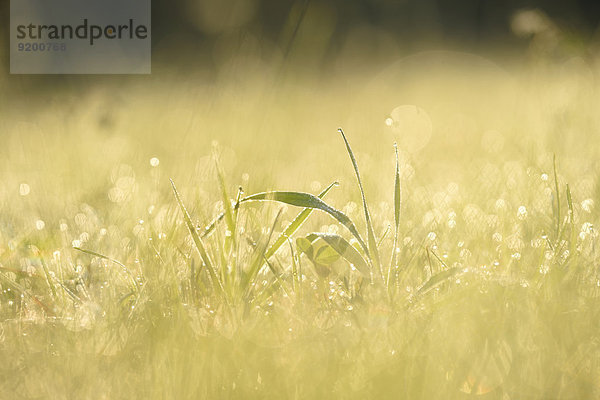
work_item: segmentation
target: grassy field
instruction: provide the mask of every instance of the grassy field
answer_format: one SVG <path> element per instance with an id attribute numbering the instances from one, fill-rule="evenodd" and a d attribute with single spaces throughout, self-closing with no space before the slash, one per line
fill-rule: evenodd
<path id="1" fill-rule="evenodd" d="M 600 397 L 600 278 L 597 225 L 600 188 L 600 98 L 597 63 L 579 57 L 504 68 L 470 54 L 432 52 L 409 57 L 376 74 L 347 74 L 328 81 L 286 77 L 274 83 L 258 74 L 239 79 L 233 70 L 208 83 L 201 78 L 162 73 L 163 79 L 81 81 L 77 86 L 39 92 L 29 86 L 0 108 L 0 351 L 0 399 L 108 399 L 311 399 L 462 399 L 592 399 Z"/>

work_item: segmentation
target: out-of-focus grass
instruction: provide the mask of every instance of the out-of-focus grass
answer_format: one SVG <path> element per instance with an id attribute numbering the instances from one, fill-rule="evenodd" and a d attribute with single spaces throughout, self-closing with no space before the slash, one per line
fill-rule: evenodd
<path id="1" fill-rule="evenodd" d="M 17 101 L 0 111 L 3 145 L 0 149 L 0 355 L 0 398 L 464 398 L 597 398 L 600 394 L 600 341 L 597 328 L 600 292 L 596 233 L 598 193 L 598 92 L 596 67 L 580 58 L 507 71 L 474 56 L 430 52 L 403 60 L 378 75 L 310 84 L 283 79 L 277 86 L 256 76 L 247 80 L 203 85 L 187 78 L 93 90 L 78 98 L 56 93 L 50 102 Z M 299 208 L 279 202 L 239 201 L 255 193 L 274 190 L 318 194 L 331 182 L 340 181 L 322 200 L 353 220 L 366 246 L 328 214 L 316 209 L 268 260 L 263 255 L 308 202 L 294 198 Z M 346 148 L 336 129 L 344 127 L 360 170 L 375 237 L 369 240 L 360 194 Z M 354 247 L 341 255 L 311 231 L 340 236 Z M 196 232 L 190 233 L 168 179 L 173 178 Z M 402 203 L 396 202 L 394 142 L 398 142 Z M 202 231 L 223 211 L 224 217 L 207 236 Z M 221 186 L 214 158 L 224 170 Z M 394 250 L 396 215 L 399 235 Z M 358 255 L 366 264 L 350 264 Z M 342 241 L 328 242 L 339 251 Z"/>

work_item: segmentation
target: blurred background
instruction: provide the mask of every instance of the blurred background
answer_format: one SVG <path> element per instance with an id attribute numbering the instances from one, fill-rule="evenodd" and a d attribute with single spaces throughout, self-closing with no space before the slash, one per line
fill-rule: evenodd
<path id="1" fill-rule="evenodd" d="M 590 0 L 563 1 L 533 0 L 417 0 L 219 0 L 152 0 L 153 23 L 152 30 L 154 75 L 160 79 L 165 71 L 198 74 L 208 81 L 213 80 L 236 59 L 245 63 L 244 72 L 254 69 L 270 76 L 284 65 L 302 77 L 318 75 L 321 79 L 350 70 L 364 73 L 366 68 L 379 67 L 404 55 L 428 49 L 459 50 L 473 52 L 502 61 L 508 55 L 520 55 L 534 44 L 538 51 L 557 52 L 557 45 L 561 44 L 561 51 L 579 51 L 599 37 L 600 3 Z M 29 77 L 12 77 L 8 80 L 11 87 L 22 87 L 33 81 L 37 87 L 41 80 Z M 0 11 L 7 23 L 9 14 L 9 0 L 4 0 L 0 6 Z M 7 49 L 4 45 L 0 53 L 3 68 L 8 68 Z M 8 23 L 0 26 L 0 37 L 8 43 Z M 42 82 L 71 80 L 75 78 L 46 78 Z"/>
<path id="2" fill-rule="evenodd" d="M 151 76 L 69 75 L 8 75 L 8 46 L 0 47 L 0 135 L 3 139 L 0 167 L 13 195 L 22 181 L 46 182 L 50 168 L 59 168 L 63 188 L 54 181 L 45 189 L 60 197 L 69 192 L 104 194 L 113 166 L 124 163 L 135 168 L 148 168 L 148 160 L 158 156 L 166 177 L 186 176 L 197 185 L 208 174 L 207 159 L 216 143 L 223 150 L 225 167 L 234 184 L 247 175 L 261 177 L 256 189 L 289 184 L 292 175 L 300 189 L 314 191 L 312 183 L 336 180 L 349 171 L 335 130 L 342 125 L 353 140 L 367 171 L 375 174 L 393 167 L 392 142 L 398 141 L 401 151 L 413 165 L 420 183 L 470 177 L 456 160 L 481 154 L 502 159 L 556 153 L 585 155 L 591 151 L 588 139 L 597 134 L 595 104 L 600 50 L 600 3 L 595 1 L 392 0 L 152 0 L 153 59 Z M 8 44 L 8 23 L 0 24 L 0 38 Z M 10 2 L 2 1 L 0 11 L 7 23 Z M 343 155 L 332 165 L 331 152 Z M 460 174 L 448 167 L 455 164 Z"/>

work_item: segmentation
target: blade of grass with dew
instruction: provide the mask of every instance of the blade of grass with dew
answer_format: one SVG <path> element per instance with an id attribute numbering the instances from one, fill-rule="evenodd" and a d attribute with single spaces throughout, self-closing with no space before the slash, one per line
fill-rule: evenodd
<path id="1" fill-rule="evenodd" d="M 391 229 L 391 225 L 388 224 L 385 230 L 382 234 L 377 244 L 378 248 L 381 248 L 382 245 L 385 240 Z"/>
<path id="2" fill-rule="evenodd" d="M 330 206 L 324 202 L 318 197 L 308 193 L 298 192 L 293 192 L 274 191 L 259 193 L 243 198 L 241 202 L 254 201 L 273 201 L 299 207 L 315 209 L 322 211 L 330 215 L 348 229 L 358 242 L 368 256 L 370 255 L 368 247 L 362 238 L 351 219 L 342 212 Z"/>
<path id="3" fill-rule="evenodd" d="M 202 231 L 200 234 L 200 238 L 204 238 L 213 232 L 219 222 L 225 218 L 225 212 L 222 212 L 215 217 Z M 233 209 L 234 221 L 237 220 L 237 215 L 241 201 L 241 197 L 243 193 L 242 187 L 239 187 L 235 205 L 234 204 Z M 197 228 L 200 229 L 200 227 Z"/>
<path id="4" fill-rule="evenodd" d="M 236 226 L 234 218 L 234 214 L 232 208 L 231 202 L 228 195 L 226 187 L 225 180 L 223 173 L 218 162 L 218 160 L 215 155 L 215 166 L 217 173 L 218 180 L 221 191 L 227 229 L 224 246 L 225 248 L 225 255 L 229 254 L 232 246 L 235 246 Z"/>
<path id="5" fill-rule="evenodd" d="M 250 284 L 255 277 L 258 273 L 263 265 L 264 257 L 267 247 L 271 239 L 274 230 L 281 215 L 282 211 L 280 208 L 274 220 L 266 240 L 262 245 L 257 247 L 256 254 L 250 266 L 248 273 L 244 277 L 242 281 L 242 291 L 247 297 Z"/>
<path id="6" fill-rule="evenodd" d="M 557 173 L 556 158 L 556 154 L 554 154 L 553 157 L 553 166 L 554 178 L 556 198 L 556 210 L 557 222 L 556 231 L 557 243 L 558 243 L 561 223 L 560 196 L 558 178 Z"/>
<path id="7" fill-rule="evenodd" d="M 264 262 L 274 275 L 275 279 L 278 283 L 284 292 L 286 296 L 289 296 L 290 294 L 283 282 L 282 277 L 282 275 L 267 258 L 263 256 L 264 260 Z"/>
<path id="8" fill-rule="evenodd" d="M 577 236 L 577 232 L 575 224 L 575 218 L 572 197 L 569 184 L 566 184 L 566 191 L 569 210 L 570 237 L 569 242 L 569 255 L 565 261 L 565 262 L 570 261 L 572 257 L 578 258 L 578 253 L 576 250 Z M 571 277 L 574 272 L 574 268 L 569 268 L 567 275 L 567 277 Z"/>
<path id="9" fill-rule="evenodd" d="M 401 204 L 401 186 L 399 164 L 398 150 L 397 143 L 394 143 L 395 157 L 395 173 L 394 196 L 394 208 L 395 226 L 393 243 L 390 264 L 388 269 L 387 282 L 388 287 L 389 287 L 391 275 L 391 271 L 396 267 L 397 254 L 396 249 L 398 244 L 399 226 L 400 222 Z"/>
<path id="10" fill-rule="evenodd" d="M 237 218 L 239 209 L 239 205 L 243 194 L 243 190 L 241 186 L 240 187 L 239 185 L 237 194 L 236 196 L 236 200 L 233 209 L 233 218 L 236 223 L 237 223 Z"/>
<path id="11" fill-rule="evenodd" d="M 104 259 L 113 263 L 121 267 L 124 270 L 131 281 L 132 286 L 132 290 L 137 291 L 137 284 L 132 272 L 122 263 L 120 261 L 113 259 L 109 257 L 93 251 L 74 246 L 73 249 L 79 251 L 83 253 Z"/>
<path id="12" fill-rule="evenodd" d="M 438 261 L 444 268 L 448 269 L 448 266 L 432 249 L 428 250 L 431 252 Z"/>
<path id="13" fill-rule="evenodd" d="M 298 274 L 298 266 L 296 260 L 296 255 L 290 238 L 286 236 L 286 241 L 287 241 L 290 247 L 290 252 L 292 264 L 292 275 L 293 291 L 296 292 L 299 281 L 296 281 L 299 279 Z"/>
<path id="14" fill-rule="evenodd" d="M 49 287 L 51 291 L 53 301 L 57 299 L 57 293 L 55 288 L 51 281 L 50 274 L 48 267 L 44 259 L 41 254 L 41 253 L 37 247 L 36 247 L 34 251 L 34 253 L 39 259 L 43 269 L 46 280 L 46 282 Z"/>
<path id="15" fill-rule="evenodd" d="M 456 275 L 460 272 L 460 268 L 454 267 L 449 269 L 445 270 L 433 275 L 424 283 L 418 288 L 416 294 L 418 295 L 422 295 L 437 286 Z"/>
<path id="16" fill-rule="evenodd" d="M 569 212 L 568 221 L 571 226 L 571 230 L 573 234 L 574 231 L 574 227 L 575 229 L 574 222 L 574 209 L 572 199 L 572 195 L 571 193 L 569 184 L 567 184 L 566 187 L 566 191 L 568 207 Z"/>
<path id="17" fill-rule="evenodd" d="M 219 222 L 221 222 L 225 217 L 227 213 L 223 212 L 217 215 L 201 232 L 200 237 L 203 238 L 207 236 L 213 232 Z M 233 208 L 234 215 L 236 215 L 242 202 L 254 200 L 250 198 L 240 198 L 241 194 L 244 194 L 240 186 L 238 193 L 238 198 Z M 329 191 L 333 186 L 337 186 L 338 182 L 336 182 L 325 189 L 325 193 Z M 322 198 L 321 193 L 318 197 Z"/>
<path id="18" fill-rule="evenodd" d="M 323 240 L 338 254 L 347 261 L 363 275 L 369 278 L 370 274 L 370 269 L 368 264 L 360 253 L 348 242 L 342 237 L 336 234 L 312 233 L 305 237 L 311 242 L 313 242 L 319 238 Z"/>
<path id="19" fill-rule="evenodd" d="M 184 217 L 184 220 L 191 235 L 197 251 L 206 266 L 215 288 L 219 293 L 225 296 L 225 292 L 222 284 L 215 270 L 212 262 L 201 240 L 198 235 L 187 210 L 177 190 L 173 180 L 171 179 L 171 184 L 175 197 Z"/>
<path id="20" fill-rule="evenodd" d="M 277 251 L 285 242 L 289 238 L 297 231 L 308 218 L 312 214 L 313 208 L 304 208 L 288 226 L 284 230 L 266 252 L 265 257 L 268 259 L 277 252 Z M 319 199 L 323 199 L 324 197 L 333 187 L 338 185 L 338 182 L 333 182 L 317 196 Z"/>
<path id="21" fill-rule="evenodd" d="M 346 146 L 347 151 L 349 155 L 356 175 L 361 196 L 367 229 L 367 234 L 368 246 L 370 254 L 369 258 L 373 257 L 371 261 L 375 264 L 375 267 L 378 271 L 382 280 L 383 280 L 383 272 L 381 268 L 379 253 L 370 214 L 367 203 L 356 159 L 349 143 L 342 129 L 338 127 L 338 131 L 341 135 Z"/>

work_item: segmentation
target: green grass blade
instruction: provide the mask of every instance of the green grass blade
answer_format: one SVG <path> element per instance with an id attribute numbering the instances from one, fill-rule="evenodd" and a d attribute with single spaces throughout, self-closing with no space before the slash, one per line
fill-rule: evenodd
<path id="1" fill-rule="evenodd" d="M 387 237 L 391 229 L 391 226 L 388 224 L 386 228 L 382 234 L 377 244 L 378 248 L 380 248 Z"/>
<path id="2" fill-rule="evenodd" d="M 391 271 L 395 268 L 396 264 L 397 255 L 396 250 L 398 243 L 399 229 L 401 210 L 401 202 L 402 198 L 399 163 L 398 150 L 397 144 L 394 142 L 395 156 L 396 161 L 395 168 L 394 200 L 394 205 L 395 227 L 391 258 L 389 268 L 388 267 L 387 283 L 389 286 L 391 275 Z"/>
<path id="3" fill-rule="evenodd" d="M 345 226 L 356 239 L 367 255 L 369 255 L 368 247 L 360 235 L 351 219 L 342 212 L 330 206 L 324 202 L 318 197 L 308 193 L 298 192 L 292 192 L 275 191 L 259 193 L 243 198 L 240 202 L 257 201 L 274 201 L 294 206 L 319 210 L 328 214 Z"/>
<path id="4" fill-rule="evenodd" d="M 215 217 L 211 222 L 211 223 L 204 228 L 200 235 L 201 239 L 207 236 L 214 231 L 218 223 L 222 221 L 226 217 L 226 213 L 222 212 Z M 237 213 L 239 209 L 241 203 L 247 201 L 253 201 L 252 196 L 245 198 L 240 198 L 242 192 L 240 187 L 238 194 L 238 198 L 233 208 L 234 221 Z M 339 184 L 335 181 L 318 196 L 320 198 L 324 197 L 325 194 L 330 191 L 331 188 Z M 300 213 L 296 219 L 291 223 L 293 223 L 300 217 Z M 298 226 L 298 229 L 301 225 L 301 222 Z M 279 243 L 279 247 L 282 245 Z M 279 237 L 277 241 L 279 242 Z M 309 209 L 312 210 L 312 208 Z"/>
<path id="5" fill-rule="evenodd" d="M 571 223 L 575 222 L 573 221 L 574 213 L 574 209 L 572 199 L 572 197 L 569 184 L 566 185 L 566 190 L 567 200 L 569 212 L 569 222 Z"/>
<path id="6" fill-rule="evenodd" d="M 443 271 L 433 275 L 423 284 L 418 289 L 416 293 L 418 295 L 424 294 L 430 290 L 456 275 L 460 272 L 459 268 L 454 267 Z"/>
<path id="7" fill-rule="evenodd" d="M 359 252 L 341 236 L 335 234 L 315 233 L 311 233 L 305 237 L 311 242 L 313 242 L 319 238 L 325 241 L 332 249 L 353 266 L 362 274 L 368 277 L 370 276 L 370 269 L 368 264 Z"/>
<path id="8" fill-rule="evenodd" d="M 553 156 L 553 164 L 554 178 L 556 198 L 556 213 L 557 217 L 556 232 L 557 242 L 559 236 L 561 224 L 562 223 L 561 218 L 561 214 L 560 195 L 558 179 L 557 173 L 556 158 L 556 153 Z"/>
<path id="9" fill-rule="evenodd" d="M 238 187 L 238 192 L 237 192 L 235 204 L 233 208 L 233 215 L 234 221 L 238 222 L 237 221 L 237 217 L 239 209 L 239 205 L 243 194 L 243 190 L 241 186 Z"/>
<path id="10" fill-rule="evenodd" d="M 338 127 L 338 132 L 342 135 L 346 148 L 351 160 L 357 179 L 361 195 L 367 230 L 367 235 L 369 251 L 375 265 L 381 275 L 382 275 L 380 260 L 378 249 L 371 218 L 366 199 L 356 159 L 348 141 L 342 129 Z"/>
<path id="11" fill-rule="evenodd" d="M 394 201 L 395 223 L 396 231 L 398 231 L 399 226 L 400 222 L 401 206 L 402 195 L 401 190 L 400 171 L 399 166 L 399 160 L 397 144 L 394 142 L 395 156 L 396 163 L 395 176 L 394 197 Z"/>
<path id="12" fill-rule="evenodd" d="M 52 299 L 57 299 L 57 293 L 54 285 L 52 282 L 50 272 L 46 263 L 44 259 L 40 255 L 40 259 L 43 269 L 46 280 L 46 282 L 50 289 L 52 294 Z"/>
<path id="13" fill-rule="evenodd" d="M 172 179 L 170 179 L 175 197 L 184 217 L 184 220 L 191 235 L 196 248 L 203 262 L 206 266 L 215 287 L 221 294 L 225 294 L 223 286 L 215 270 L 212 262 L 192 222 L 189 214 L 180 196 Z"/>
<path id="14" fill-rule="evenodd" d="M 209 235 L 209 234 L 213 232 L 216 227 L 217 224 L 224 219 L 225 215 L 225 213 L 224 212 L 219 214 L 212 220 L 210 224 L 205 227 L 201 233 L 200 236 L 202 239 Z"/>
<path id="15" fill-rule="evenodd" d="M 217 159 L 215 156 L 215 165 L 217 173 L 218 180 L 221 191 L 223 205 L 224 209 L 225 219 L 227 227 L 228 233 L 225 238 L 225 252 L 228 253 L 232 245 L 235 246 L 236 226 L 234 215 L 233 208 L 226 189 L 225 179 Z"/>
<path id="16" fill-rule="evenodd" d="M 569 210 L 569 218 L 570 230 L 569 247 L 570 245 L 569 252 L 569 257 L 574 257 L 572 256 L 577 253 L 575 251 L 577 240 L 577 230 L 575 226 L 575 217 L 572 196 L 569 184 L 566 184 L 566 191 Z"/>
<path id="17" fill-rule="evenodd" d="M 248 273 L 244 277 L 242 281 L 242 291 L 248 295 L 248 291 L 250 287 L 250 284 L 256 276 L 260 270 L 264 263 L 266 250 L 281 214 L 282 210 L 280 209 L 277 214 L 274 220 L 265 242 L 257 248 L 254 259 L 251 264 Z M 275 271 L 273 271 L 275 275 L 277 275 Z"/>
<path id="18" fill-rule="evenodd" d="M 264 263 L 266 264 L 273 274 L 275 278 L 275 280 L 282 289 L 284 291 L 285 295 L 290 296 L 290 292 L 287 289 L 282 278 L 282 274 L 279 272 L 277 270 L 271 262 L 266 258 L 264 258 Z"/>
<path id="19" fill-rule="evenodd" d="M 296 261 L 296 255 L 291 241 L 289 237 L 285 239 L 288 243 L 290 248 L 290 252 L 292 265 L 292 288 L 295 293 L 300 283 L 299 279 L 300 279 L 298 272 L 299 273 L 298 265 Z"/>
<path id="20" fill-rule="evenodd" d="M 131 281 L 132 286 L 134 291 L 138 291 L 138 286 L 135 277 L 131 271 L 121 262 L 96 252 L 78 247 L 73 247 L 73 249 L 89 255 L 91 255 L 111 262 L 121 267 L 126 274 L 127 274 Z"/>
<path id="21" fill-rule="evenodd" d="M 265 255 L 266 258 L 268 259 L 277 252 L 277 251 L 302 225 L 308 218 L 312 214 L 313 208 L 306 208 L 301 211 L 291 223 L 287 225 L 287 226 L 274 243 L 270 246 Z M 321 192 L 317 197 L 321 200 L 333 187 L 338 185 L 338 182 L 334 182 Z"/>

